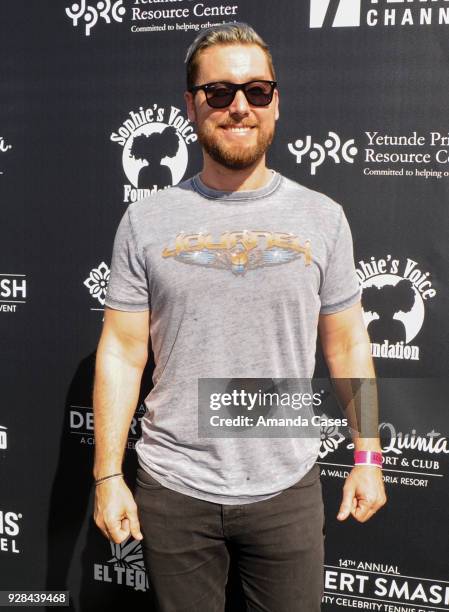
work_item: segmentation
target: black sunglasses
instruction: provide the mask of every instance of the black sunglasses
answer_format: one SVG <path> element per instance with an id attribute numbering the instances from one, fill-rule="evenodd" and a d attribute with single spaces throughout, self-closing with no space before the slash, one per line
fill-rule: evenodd
<path id="1" fill-rule="evenodd" d="M 233 101 L 238 90 L 242 90 L 249 104 L 260 107 L 269 105 L 272 100 L 274 90 L 277 85 L 277 81 L 255 80 L 245 83 L 237 84 L 226 82 L 214 82 L 192 87 L 188 90 L 194 94 L 200 90 L 204 91 L 208 105 L 213 108 L 224 108 L 230 105 Z"/>

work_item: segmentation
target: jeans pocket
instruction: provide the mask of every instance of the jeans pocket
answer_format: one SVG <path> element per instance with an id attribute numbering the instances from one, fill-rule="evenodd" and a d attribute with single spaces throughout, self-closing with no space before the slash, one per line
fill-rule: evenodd
<path id="1" fill-rule="evenodd" d="M 145 470 L 139 466 L 137 469 L 136 484 L 140 487 L 144 489 L 151 490 L 163 489 L 164 487 Z"/>
<path id="2" fill-rule="evenodd" d="M 309 486 L 316 484 L 320 477 L 320 473 L 318 464 L 316 462 L 309 471 L 298 481 L 289 487 L 294 489 L 301 488 Z"/>

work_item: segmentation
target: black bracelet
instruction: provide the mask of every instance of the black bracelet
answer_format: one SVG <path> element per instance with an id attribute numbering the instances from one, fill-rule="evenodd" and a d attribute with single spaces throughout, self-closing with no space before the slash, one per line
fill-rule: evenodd
<path id="1" fill-rule="evenodd" d="M 123 473 L 121 472 L 119 473 L 114 474 L 98 479 L 99 480 L 95 480 L 95 486 L 108 479 L 119 476 L 123 476 Z"/>

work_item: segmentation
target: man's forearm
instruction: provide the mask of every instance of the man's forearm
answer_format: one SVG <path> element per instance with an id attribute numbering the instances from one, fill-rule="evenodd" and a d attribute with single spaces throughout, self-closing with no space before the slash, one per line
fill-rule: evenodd
<path id="1" fill-rule="evenodd" d="M 93 395 L 95 446 L 94 477 L 96 479 L 121 471 L 123 457 L 129 428 L 137 405 L 143 368 L 129 363 L 118 355 L 101 352 L 101 345 L 97 354 Z"/>
<path id="2" fill-rule="evenodd" d="M 350 427 L 355 450 L 362 450 L 381 451 L 381 446 L 378 434 L 378 413 L 377 390 L 375 382 L 375 372 L 370 350 L 369 342 L 360 342 L 351 346 L 328 359 L 328 367 L 339 399 Z"/>

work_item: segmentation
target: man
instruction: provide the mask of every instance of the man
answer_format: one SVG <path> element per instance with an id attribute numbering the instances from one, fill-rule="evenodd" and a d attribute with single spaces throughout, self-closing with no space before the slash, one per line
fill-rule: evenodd
<path id="1" fill-rule="evenodd" d="M 249 610 L 284 612 L 319 610 L 323 585 L 323 505 L 317 461 L 319 438 L 210 438 L 198 436 L 198 385 L 202 378 L 257 379 L 311 378 L 314 369 L 317 328 L 332 377 L 374 377 L 367 333 L 363 322 L 350 233 L 342 208 L 325 196 L 301 186 L 267 168 L 265 158 L 279 114 L 279 97 L 271 56 L 266 45 L 249 25 L 233 23 L 212 28 L 198 35 L 188 52 L 186 101 L 189 119 L 194 122 L 203 151 L 203 171 L 181 184 L 128 206 L 115 238 L 103 329 L 98 347 L 94 392 L 96 501 L 94 519 L 104 534 L 118 544 L 130 535 L 143 541 L 143 550 L 156 605 L 164 612 L 222 611 L 229 560 L 228 546 L 234 547 Z M 338 518 L 366 521 L 386 502 L 381 472 L 375 465 L 355 465 L 346 480 Z M 155 358 L 154 387 L 145 401 L 147 409 L 142 425 L 142 436 L 136 446 L 139 461 L 136 500 L 121 477 L 122 453 L 136 404 L 150 336 Z M 355 437 L 356 451 L 380 451 L 379 439 Z"/>

